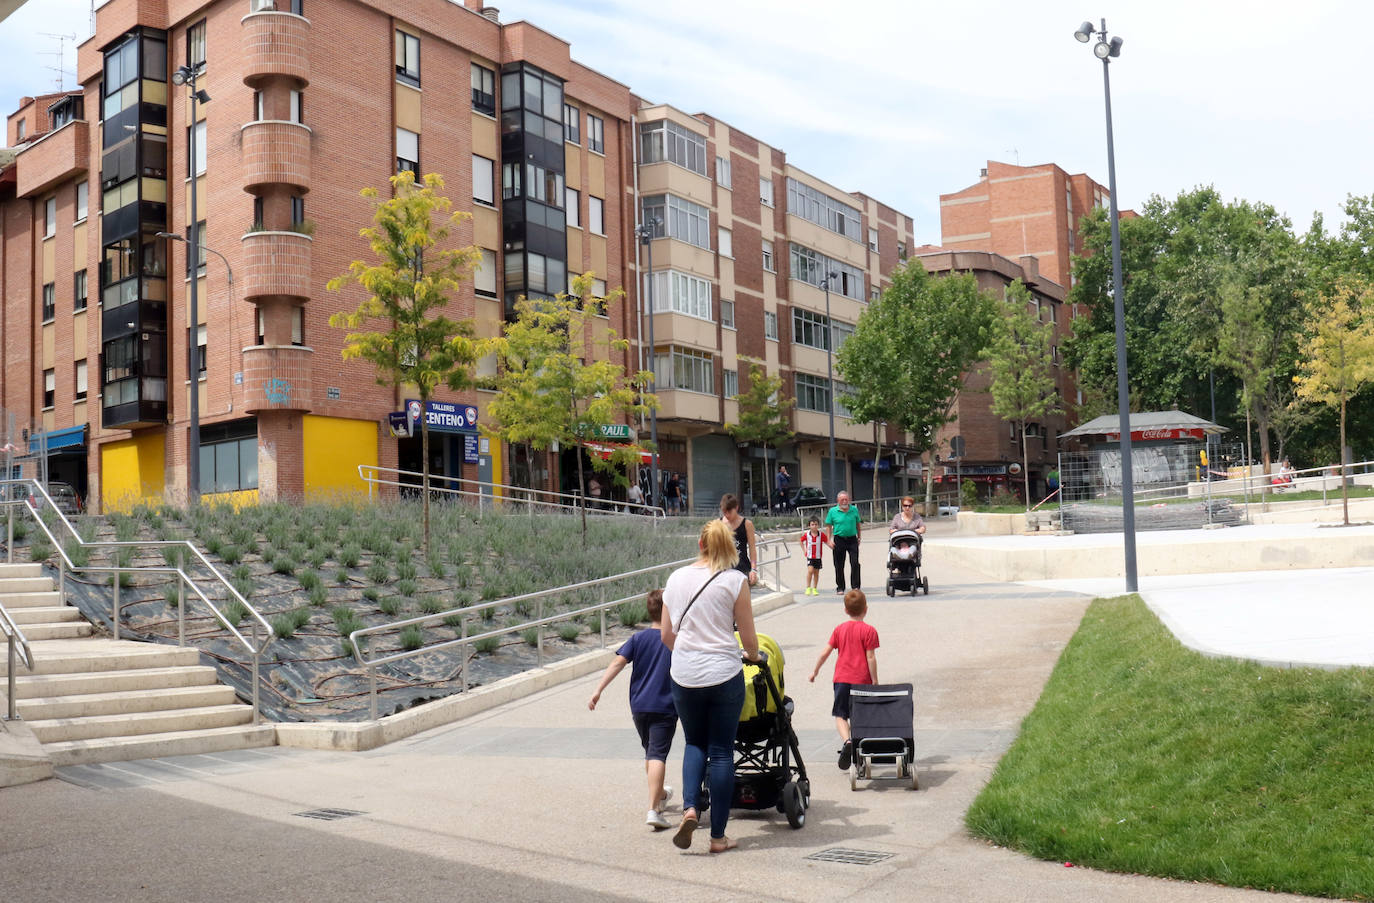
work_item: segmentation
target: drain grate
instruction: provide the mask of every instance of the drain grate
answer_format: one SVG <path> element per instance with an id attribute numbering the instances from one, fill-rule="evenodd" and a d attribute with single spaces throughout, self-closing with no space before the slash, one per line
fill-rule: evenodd
<path id="1" fill-rule="evenodd" d="M 867 866 L 890 858 L 895 854 L 876 851 L 844 848 L 832 848 L 805 856 L 806 859 Z"/>
<path id="2" fill-rule="evenodd" d="M 295 816 L 328 821 L 338 820 L 354 816 L 361 815 L 366 813 L 357 810 L 334 808 L 322 808 L 295 813 Z"/>

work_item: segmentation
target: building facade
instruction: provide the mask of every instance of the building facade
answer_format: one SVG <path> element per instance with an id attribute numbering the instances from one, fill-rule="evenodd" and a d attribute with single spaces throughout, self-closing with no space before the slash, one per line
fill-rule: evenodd
<path id="1" fill-rule="evenodd" d="M 4 290 L 0 404 L 62 460 L 51 472 L 77 485 L 94 510 L 186 496 L 191 392 L 198 393 L 201 492 L 272 500 L 362 492 L 359 465 L 420 470 L 419 439 L 392 435 L 387 422 L 414 394 L 377 384 L 371 365 L 341 358 L 344 331 L 327 325 L 331 314 L 357 307 L 363 289 L 328 292 L 326 283 L 368 252 L 356 233 L 372 213 L 359 191 L 401 170 L 442 174 L 456 207 L 473 211 L 456 238 L 481 249 L 482 263 L 446 313 L 495 336 L 520 296 L 555 295 L 578 273 L 593 271 L 598 292 L 609 293 L 608 326 L 631 341 L 626 371 L 654 364 L 662 470 L 684 475 L 693 504 L 712 507 L 724 490 L 764 499 L 768 477 L 760 451 L 738 447 L 726 432 L 749 357 L 762 359 L 795 398 L 797 442 L 781 451 L 803 483 L 822 485 L 833 391 L 825 361 L 913 245 L 911 219 L 867 196 L 843 191 L 791 165 L 784 152 L 714 118 L 651 102 L 571 58 L 569 44 L 526 22 L 503 23 L 477 0 L 363 3 L 352 0 L 225 0 L 199 5 L 151 0 L 109 0 L 97 13 L 96 33 L 78 48 L 78 90 L 25 101 L 6 123 L 13 156 L 0 170 L 0 283 Z M 431 470 L 452 477 L 572 490 L 566 456 L 536 454 L 477 435 L 468 417 L 432 417 Z M 851 423 L 840 409 L 835 423 L 842 481 L 865 493 L 850 460 L 872 459 L 873 425 Z M 484 418 L 489 392 L 438 394 L 439 403 Z M 642 222 L 651 228 L 653 269 L 634 229 Z M 201 259 L 189 262 L 183 237 L 195 228 Z M 189 85 L 175 83 L 177 70 L 195 73 L 195 120 Z M 187 369 L 194 341 L 201 367 L 193 382 Z M 883 491 L 906 489 L 892 468 Z"/>

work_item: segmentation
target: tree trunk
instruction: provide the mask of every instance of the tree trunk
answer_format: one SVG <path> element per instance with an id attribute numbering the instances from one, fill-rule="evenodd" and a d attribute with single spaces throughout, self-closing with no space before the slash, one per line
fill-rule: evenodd
<path id="1" fill-rule="evenodd" d="M 421 401 L 422 463 L 422 518 L 424 555 L 428 558 L 430 546 L 430 506 L 429 433 L 427 422 L 427 400 L 422 397 Z"/>
<path id="2" fill-rule="evenodd" d="M 584 549 L 587 543 L 587 531 L 586 510 L 587 504 L 586 485 L 584 481 L 583 456 L 583 446 L 579 440 L 575 447 L 577 466 L 580 508 L 580 514 L 582 538 Z"/>
<path id="3" fill-rule="evenodd" d="M 882 440 L 880 428 L 875 426 L 876 451 L 875 452 L 873 476 L 873 488 L 872 497 L 875 510 L 874 518 L 876 521 L 876 504 L 879 497 L 879 484 L 880 484 L 878 467 L 881 456 L 881 444 Z M 886 514 L 886 508 L 884 508 L 884 518 Z"/>
<path id="4" fill-rule="evenodd" d="M 1022 470 L 1026 509 L 1029 512 L 1031 505 L 1031 499 L 1029 481 L 1027 441 L 1025 423 L 1023 420 L 1020 426 L 1021 434 Z"/>
<path id="5" fill-rule="evenodd" d="M 933 453 L 925 453 L 923 456 L 923 463 L 927 456 L 931 459 L 931 463 L 925 467 L 925 496 L 924 505 L 925 517 L 934 517 L 936 513 L 932 511 L 933 497 Z"/>
<path id="6" fill-rule="evenodd" d="M 1340 443 L 1338 451 L 1340 466 L 1343 511 L 1343 526 L 1350 526 L 1348 508 L 1348 488 L 1346 474 L 1345 450 L 1346 446 L 1346 400 L 1342 397 L 1340 407 Z"/>

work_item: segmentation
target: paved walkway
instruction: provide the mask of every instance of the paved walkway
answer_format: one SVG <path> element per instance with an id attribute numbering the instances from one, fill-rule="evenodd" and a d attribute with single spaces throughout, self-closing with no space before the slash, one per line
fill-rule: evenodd
<path id="1" fill-rule="evenodd" d="M 350 754 L 277 749 L 61 769 L 62 779 L 0 791 L 8 830 L 0 834 L 0 866 L 8 899 L 28 902 L 125 899 L 145 901 L 384 900 L 661 900 L 907 901 L 1271 901 L 1295 898 L 1064 867 L 988 846 L 965 835 L 961 818 L 1033 704 L 1090 598 L 1074 591 L 990 583 L 976 574 L 932 571 L 930 597 L 871 595 L 871 621 L 883 636 L 878 658 L 882 680 L 915 684 L 919 792 L 880 782 L 854 793 L 836 766 L 827 669 L 815 685 L 804 680 L 833 625 L 843 618 L 837 595 L 810 597 L 761 618 L 760 627 L 779 641 L 787 658 L 787 687 L 814 789 L 806 827 L 792 832 L 780 814 L 738 814 L 730 823 L 741 850 L 713 858 L 703 836 L 686 855 L 642 824 L 642 765 L 620 677 L 593 713 L 585 705 L 597 677 L 585 678 L 370 753 Z M 888 856 L 873 865 L 852 865 L 807 858 L 836 847 Z M 862 548 L 868 586 L 878 585 L 885 546 L 877 536 Z M 303 816 L 321 808 L 353 812 L 333 821 Z M 675 749 L 668 774 L 678 775 L 681 761 Z"/>

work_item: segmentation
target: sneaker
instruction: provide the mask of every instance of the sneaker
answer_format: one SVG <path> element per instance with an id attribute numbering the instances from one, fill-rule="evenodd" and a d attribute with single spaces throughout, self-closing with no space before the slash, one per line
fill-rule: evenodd
<path id="1" fill-rule="evenodd" d="M 659 810 L 649 810 L 646 816 L 645 823 L 656 831 L 663 830 L 670 828 L 671 824 Z"/>
<path id="2" fill-rule="evenodd" d="M 659 802 L 659 807 L 660 811 L 673 797 L 674 793 L 672 786 L 665 784 L 663 788 L 664 793 Z"/>
<path id="3" fill-rule="evenodd" d="M 839 769 L 847 771 L 850 767 L 852 760 L 853 748 L 852 741 L 845 741 L 839 753 L 838 762 Z"/>

